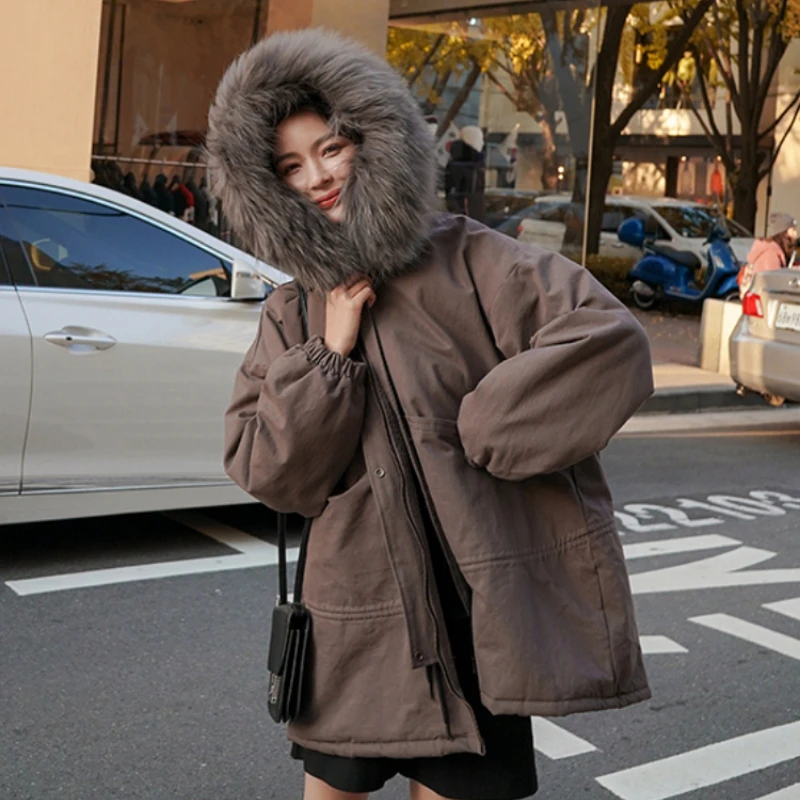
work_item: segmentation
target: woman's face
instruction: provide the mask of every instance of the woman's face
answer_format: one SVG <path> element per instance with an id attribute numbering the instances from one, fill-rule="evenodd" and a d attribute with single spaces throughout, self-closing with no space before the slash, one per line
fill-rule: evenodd
<path id="1" fill-rule="evenodd" d="M 302 111 L 287 118 L 278 126 L 275 159 L 276 172 L 282 181 L 314 202 L 333 222 L 338 222 L 344 217 L 344 208 L 339 195 L 350 173 L 352 159 L 355 153 L 355 144 L 345 137 L 334 135 L 325 120 L 315 111 Z"/>

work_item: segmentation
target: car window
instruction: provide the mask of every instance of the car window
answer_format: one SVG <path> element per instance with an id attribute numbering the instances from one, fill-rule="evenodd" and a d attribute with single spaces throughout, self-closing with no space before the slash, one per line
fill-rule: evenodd
<path id="1" fill-rule="evenodd" d="M 630 215 L 626 213 L 626 208 L 615 206 L 606 206 L 603 215 L 601 227 L 602 232 L 616 234 L 620 224 Z"/>
<path id="2" fill-rule="evenodd" d="M 0 204 L 0 286 L 5 285 L 9 285 L 11 281 L 6 260 L 5 250 L 7 249 L 5 245 L 5 238 L 3 234 L 4 220 L 8 214 Z M 14 244 L 10 240 L 8 244 Z M 9 225 L 6 220 L 6 225 Z"/>
<path id="3" fill-rule="evenodd" d="M 646 231 L 650 231 L 655 230 L 655 239 L 658 241 L 671 241 L 672 238 L 665 228 L 660 223 L 654 215 L 644 208 L 638 208 L 626 207 L 625 219 L 632 217 L 636 217 L 643 220 L 646 227 Z"/>
<path id="4" fill-rule="evenodd" d="M 230 292 L 230 268 L 221 259 L 172 233 L 114 207 L 47 190 L 5 186 L 0 190 L 20 241 L 29 260 L 36 284 L 41 287 L 218 296 L 228 296 Z"/>
<path id="5" fill-rule="evenodd" d="M 716 222 L 716 215 L 709 209 L 698 206 L 687 206 L 661 205 L 653 207 L 680 236 L 691 238 L 707 238 Z"/>

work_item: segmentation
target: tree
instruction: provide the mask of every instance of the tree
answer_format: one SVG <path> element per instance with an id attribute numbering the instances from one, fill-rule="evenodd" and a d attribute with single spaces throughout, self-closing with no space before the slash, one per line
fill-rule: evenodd
<path id="1" fill-rule="evenodd" d="M 542 135 L 542 182 L 544 190 L 555 188 L 557 181 L 557 146 L 556 142 L 557 114 L 561 106 L 556 83 L 545 40 L 545 32 L 538 14 L 529 14 L 485 20 L 485 34 L 496 43 L 497 47 L 491 54 L 492 68 L 486 74 L 500 92 L 510 100 L 518 111 L 527 112 L 538 122 Z M 495 70 L 507 76 L 510 87 L 496 77 Z"/>
<path id="2" fill-rule="evenodd" d="M 613 169 L 613 154 L 620 136 L 633 117 L 656 92 L 668 71 L 673 69 L 683 54 L 696 28 L 715 0 L 696 0 L 682 17 L 683 23 L 646 81 L 637 88 L 614 120 L 613 115 L 614 89 L 618 72 L 620 51 L 626 26 L 646 17 L 646 11 L 630 3 L 617 3 L 604 10 L 603 35 L 588 82 L 577 65 L 586 64 L 585 48 L 589 46 L 583 25 L 575 25 L 575 12 L 557 12 L 547 3 L 540 12 L 569 129 L 571 145 L 578 167 L 574 194 L 576 201 L 583 201 L 588 188 L 588 207 L 585 248 L 588 255 L 598 252 L 606 192 Z M 679 13 L 671 7 L 659 21 L 661 26 Z M 581 168 L 586 175 L 588 161 L 590 165 L 586 181 L 581 179 Z M 590 132 L 592 140 L 592 158 L 588 159 Z M 590 112 L 593 94 L 595 108 Z"/>
<path id="3" fill-rule="evenodd" d="M 443 135 L 466 101 L 481 75 L 489 68 L 493 51 L 497 45 L 490 40 L 474 39 L 462 35 L 456 25 L 449 32 L 432 32 L 415 28 L 389 28 L 387 59 L 419 96 L 424 113 L 433 114 L 440 102 L 444 92 L 452 80 L 463 78 L 458 91 L 443 117 L 438 122 L 437 137 Z"/>
<path id="4" fill-rule="evenodd" d="M 698 68 L 694 71 L 699 85 L 701 101 L 699 105 L 691 96 L 692 85 L 687 81 L 681 82 L 687 104 L 694 112 L 709 140 L 725 166 L 734 202 L 734 219 L 750 230 L 755 228 L 758 186 L 769 174 L 800 111 L 800 89 L 796 92 L 782 110 L 767 114 L 774 99 L 770 96 L 778 68 L 787 50 L 790 39 L 800 33 L 800 0 L 714 0 L 703 25 L 699 26 L 688 47 Z M 715 116 L 714 90 L 719 86 L 725 93 L 725 124 L 722 130 Z M 734 116 L 741 130 L 739 145 L 734 140 Z M 676 1 L 675 6 L 684 17 L 688 13 L 684 4 Z M 778 129 L 788 120 L 788 126 L 779 138 Z"/>

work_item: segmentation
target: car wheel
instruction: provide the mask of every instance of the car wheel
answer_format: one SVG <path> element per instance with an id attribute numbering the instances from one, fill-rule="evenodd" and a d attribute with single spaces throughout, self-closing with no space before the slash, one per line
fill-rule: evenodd
<path id="1" fill-rule="evenodd" d="M 653 308 L 657 301 L 655 293 L 651 291 L 647 294 L 640 292 L 635 289 L 632 289 L 632 294 L 635 305 L 642 310 L 649 310 Z"/>
<path id="2" fill-rule="evenodd" d="M 763 396 L 766 401 L 773 407 L 778 407 L 782 406 L 785 402 L 785 398 L 780 396 L 774 395 L 770 393 L 765 393 Z"/>

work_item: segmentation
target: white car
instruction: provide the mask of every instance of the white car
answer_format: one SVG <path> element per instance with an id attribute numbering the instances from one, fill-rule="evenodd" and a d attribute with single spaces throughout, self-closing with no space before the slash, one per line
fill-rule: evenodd
<path id="1" fill-rule="evenodd" d="M 272 286 L 288 280 L 286 275 L 220 240 L 128 196 L 87 183 L 0 167 L 0 364 L 0 524 L 253 501 L 227 478 L 222 469 L 223 417 L 238 366 L 255 335 L 263 299 Z"/>
<path id="2" fill-rule="evenodd" d="M 609 195 L 606 199 L 601 232 L 599 252 L 601 256 L 619 258 L 635 262 L 642 257 L 643 251 L 621 242 L 617 235 L 618 225 L 632 216 L 654 220 L 657 226 L 657 239 L 679 250 L 694 252 L 703 257 L 707 248 L 706 241 L 716 219 L 712 210 L 703 204 L 668 198 L 649 198 L 618 195 Z M 539 197 L 526 212 L 522 212 L 517 234 L 519 241 L 535 243 L 544 248 L 561 252 L 575 260 L 580 260 L 584 212 L 583 207 L 572 202 L 571 194 Z M 739 263 L 744 263 L 754 240 L 751 234 L 731 219 L 726 222 L 732 235 L 730 244 Z"/>

